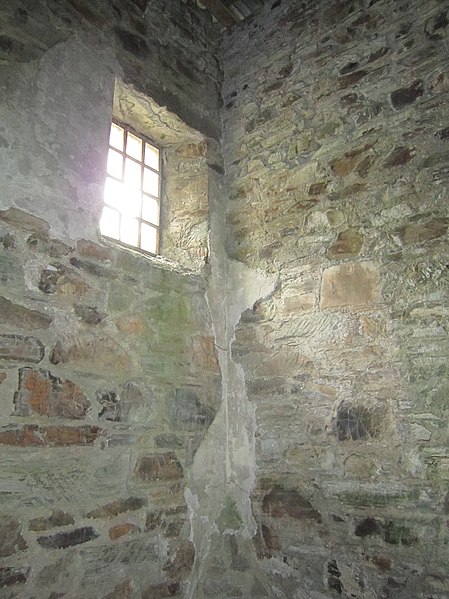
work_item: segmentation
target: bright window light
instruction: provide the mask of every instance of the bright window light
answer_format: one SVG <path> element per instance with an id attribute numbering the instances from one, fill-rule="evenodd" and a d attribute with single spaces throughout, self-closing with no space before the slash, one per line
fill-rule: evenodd
<path id="1" fill-rule="evenodd" d="M 107 173 L 104 189 L 104 206 L 100 224 L 101 233 L 105 236 L 152 254 L 157 254 L 159 243 L 160 203 L 161 191 L 160 168 L 160 150 L 149 141 L 131 131 L 126 127 L 114 122 L 111 126 L 107 164 Z"/>

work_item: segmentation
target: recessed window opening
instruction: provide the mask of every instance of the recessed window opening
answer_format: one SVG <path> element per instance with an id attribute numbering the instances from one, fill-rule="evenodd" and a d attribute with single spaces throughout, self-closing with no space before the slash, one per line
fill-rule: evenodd
<path id="1" fill-rule="evenodd" d="M 107 164 L 107 173 L 104 190 L 104 205 L 100 225 L 102 235 L 154 255 L 158 254 L 160 233 L 161 164 L 160 149 L 149 140 L 135 132 L 129 127 L 113 121 L 111 126 Z"/>

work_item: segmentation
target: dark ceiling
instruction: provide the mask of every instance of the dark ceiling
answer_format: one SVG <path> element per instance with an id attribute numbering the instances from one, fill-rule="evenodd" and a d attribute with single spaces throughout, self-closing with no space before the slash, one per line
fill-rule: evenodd
<path id="1" fill-rule="evenodd" d="M 217 21 L 228 27 L 247 18 L 256 12 L 264 4 L 264 0 L 201 0 L 197 3 L 206 7 L 210 11 Z"/>

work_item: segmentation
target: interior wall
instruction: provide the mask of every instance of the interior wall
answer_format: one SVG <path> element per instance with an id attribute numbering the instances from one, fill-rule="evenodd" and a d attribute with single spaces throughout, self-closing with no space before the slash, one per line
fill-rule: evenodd
<path id="1" fill-rule="evenodd" d="M 260 596 L 314 599 L 337 596 L 367 598 L 447 598 L 448 430 L 448 264 L 447 255 L 448 195 L 448 4 L 435 1 L 373 1 L 299 2 L 280 0 L 267 3 L 260 15 L 224 36 L 224 152 L 229 197 L 227 251 L 232 260 L 273 277 L 272 288 L 239 318 L 231 358 L 243 368 L 248 399 L 255 412 L 255 480 L 251 506 L 259 529 L 254 542 L 262 571 Z M 236 589 L 224 596 L 239 596 Z"/>
<path id="2" fill-rule="evenodd" d="M 218 148 L 221 69 L 218 57 L 218 29 L 209 16 L 192 4 L 155 2 L 33 2 L 4 2 L 0 9 L 0 194 L 0 452 L 0 596 L 7 598 L 122 598 L 184 596 L 196 553 L 186 492 L 194 456 L 221 403 L 221 381 L 212 320 L 206 294 L 210 267 L 207 246 L 210 204 L 220 192 L 221 166 Z M 114 92 L 118 78 L 128 91 L 126 112 L 134 116 L 135 98 L 150 97 L 158 136 L 165 149 L 164 169 L 170 168 L 165 198 L 170 204 L 166 259 L 149 259 L 101 238 L 98 231 Z M 174 225 L 191 211 L 196 226 L 186 230 Z"/>

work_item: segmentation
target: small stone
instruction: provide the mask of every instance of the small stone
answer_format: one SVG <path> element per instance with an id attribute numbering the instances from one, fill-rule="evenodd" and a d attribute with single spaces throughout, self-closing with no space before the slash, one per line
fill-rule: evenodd
<path id="1" fill-rule="evenodd" d="M 107 316 L 106 312 L 101 312 L 95 307 L 79 305 L 80 304 L 74 304 L 74 309 L 77 316 L 87 324 L 96 325 L 103 321 Z"/>
<path id="2" fill-rule="evenodd" d="M 193 543 L 190 541 L 183 539 L 180 543 L 175 553 L 174 558 L 168 561 L 163 567 L 163 571 L 165 571 L 170 578 L 179 578 L 186 579 L 190 574 L 194 563 L 195 553 L 195 549 Z"/>
<path id="3" fill-rule="evenodd" d="M 20 522 L 14 518 L 9 516 L 0 516 L 0 557 L 6 557 L 27 548 L 26 543 L 21 534 L 21 529 L 22 527 Z"/>
<path id="4" fill-rule="evenodd" d="M 178 449 L 184 447 L 184 440 L 175 434 L 171 433 L 167 433 L 165 434 L 161 434 L 155 437 L 155 442 L 157 447 L 173 449 Z"/>
<path id="5" fill-rule="evenodd" d="M 449 219 L 445 218 L 436 218 L 422 224 L 411 223 L 398 229 L 398 235 L 402 245 L 408 245 L 440 238 L 446 234 L 448 226 Z"/>
<path id="6" fill-rule="evenodd" d="M 72 248 L 61 241 L 50 238 L 47 233 L 41 232 L 33 232 L 27 240 L 27 244 L 34 249 L 47 254 L 54 258 L 60 258 L 70 253 Z"/>
<path id="7" fill-rule="evenodd" d="M 352 72 L 350 74 L 339 77 L 338 81 L 338 85 L 340 89 L 345 89 L 356 84 L 359 81 L 368 74 L 367 70 L 362 69 L 362 70 Z"/>
<path id="8" fill-rule="evenodd" d="M 38 537 L 37 542 L 43 547 L 47 549 L 56 549 L 65 548 L 88 542 L 98 537 L 98 533 L 91 527 L 82 527 L 73 531 L 65 532 L 60 532 L 53 535 L 42 537 Z"/>
<path id="9" fill-rule="evenodd" d="M 367 517 L 357 523 L 354 534 L 359 537 L 365 538 L 365 537 L 373 535 L 378 535 L 382 533 L 383 529 L 382 523 L 375 519 L 371 517 Z"/>
<path id="10" fill-rule="evenodd" d="M 86 518 L 111 518 L 116 516 L 121 513 L 138 510 L 146 504 L 146 500 L 141 498 L 133 497 L 128 497 L 130 498 L 117 500 L 95 509 L 86 514 Z"/>
<path id="11" fill-rule="evenodd" d="M 88 285 L 77 273 L 61 264 L 57 264 L 55 265 L 49 265 L 42 271 L 38 286 L 41 291 L 47 294 L 73 295 L 80 296 L 84 295 L 88 290 Z"/>
<path id="12" fill-rule="evenodd" d="M 110 261 L 112 257 L 112 252 L 110 248 L 95 243 L 87 240 L 81 240 L 77 242 L 77 249 L 79 254 L 84 257 L 98 260 L 99 261 Z"/>
<path id="13" fill-rule="evenodd" d="M 437 137 L 444 141 L 447 141 L 449 138 L 449 127 L 447 127 L 443 129 L 436 132 L 435 135 Z"/>
<path id="14" fill-rule="evenodd" d="M 16 327 L 22 329 L 29 329 L 33 330 L 42 329 L 47 329 L 50 325 L 52 321 L 51 317 L 38 311 L 29 309 L 19 304 L 16 304 L 9 300 L 0 296 L 0 323 Z"/>
<path id="15" fill-rule="evenodd" d="M 109 538 L 114 541 L 133 532 L 140 532 L 140 528 L 134 524 L 128 522 L 126 523 L 118 524 L 110 528 L 109 533 Z"/>
<path id="16" fill-rule="evenodd" d="M 5 370 L 1 369 L 0 370 L 0 384 L 7 378 L 7 374 Z"/>
<path id="17" fill-rule="evenodd" d="M 164 454 L 156 454 L 139 458 L 135 467 L 135 475 L 143 481 L 149 481 L 162 480 L 167 481 L 172 480 L 176 480 L 183 477 L 183 470 L 181 465 L 173 453 L 166 453 Z"/>
<path id="18" fill-rule="evenodd" d="M 38 338 L 30 337 L 25 337 L 18 335 L 0 335 L 0 360 L 4 360 L 21 361 L 38 363 L 44 358 L 44 347 Z"/>
<path id="19" fill-rule="evenodd" d="M 120 398 L 115 391 L 106 391 L 100 390 L 96 392 L 96 398 L 99 403 L 103 405 L 102 409 L 98 415 L 100 419 L 102 419 L 114 422 L 118 422 L 122 421 L 122 403 L 120 400 Z"/>
<path id="20" fill-rule="evenodd" d="M 12 207 L 8 209 L 0 212 L 0 219 L 14 227 L 28 231 L 35 231 L 44 233 L 48 233 L 50 229 L 49 224 L 44 220 L 34 216 L 19 209 Z"/>
<path id="21" fill-rule="evenodd" d="M 363 235 L 356 229 L 348 229 L 338 234 L 337 239 L 329 249 L 328 254 L 328 258 L 346 258 L 355 256 L 360 253 L 363 243 Z"/>
<path id="22" fill-rule="evenodd" d="M 410 86 L 397 89 L 390 94 L 391 101 L 394 108 L 399 109 L 414 103 L 419 97 L 423 95 L 424 89 L 423 82 L 420 80 L 415 80 Z"/>
<path id="23" fill-rule="evenodd" d="M 388 155 L 386 160 L 384 163 L 384 167 L 389 168 L 398 166 L 402 166 L 406 164 L 411 160 L 415 153 L 411 148 L 400 146 L 393 149 L 391 153 Z"/>
<path id="24" fill-rule="evenodd" d="M 203 404 L 200 400 L 196 392 L 191 389 L 182 389 L 176 389 L 176 399 L 170 406 L 170 421 L 174 427 L 178 429 L 195 430 L 209 426 L 215 415 L 215 410 L 212 408 Z"/>
<path id="25" fill-rule="evenodd" d="M 31 568 L 27 567 L 18 568 L 10 567 L 0 567 L 0 588 L 13 585 L 25 583 L 28 577 Z"/>
<path id="26" fill-rule="evenodd" d="M 310 504 L 312 503 L 303 497 L 295 490 L 286 490 L 280 487 L 276 487 L 263 497 L 262 508 L 263 512 L 272 517 L 279 518 L 285 516 L 300 520 L 304 519 L 309 520 L 313 520 L 319 524 L 322 520 L 321 514 Z"/>

